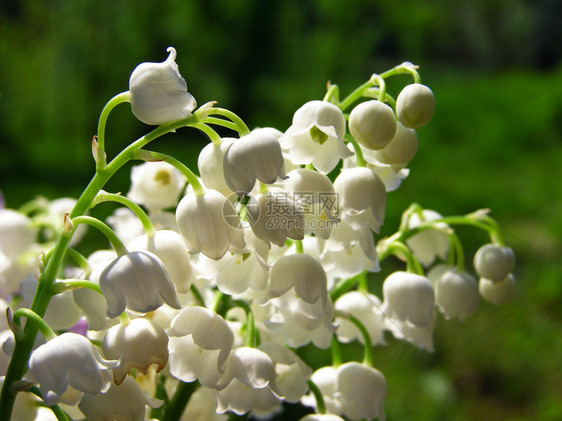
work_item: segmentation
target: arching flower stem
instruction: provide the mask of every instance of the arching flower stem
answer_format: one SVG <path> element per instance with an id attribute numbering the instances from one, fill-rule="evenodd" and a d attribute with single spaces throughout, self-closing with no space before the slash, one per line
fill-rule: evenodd
<path id="1" fill-rule="evenodd" d="M 313 394 L 315 398 L 316 402 L 316 410 L 318 414 L 326 414 L 326 408 L 324 400 L 321 392 L 317 385 L 311 380 L 309 378 L 307 381 L 307 385 L 308 385 L 310 390 Z"/>
<path id="2" fill-rule="evenodd" d="M 379 242 L 380 247 L 376 247 L 379 254 L 379 260 L 382 261 L 391 255 L 402 257 L 406 260 L 407 270 L 409 272 L 418 274 L 423 276 L 424 272 L 423 268 L 420 263 L 413 255 L 409 248 L 403 243 L 397 240 L 390 242 L 389 241 Z"/>
<path id="3" fill-rule="evenodd" d="M 248 135 L 251 132 L 245 122 L 236 114 L 228 109 L 224 109 L 219 107 L 214 107 L 207 111 L 208 115 L 219 115 L 227 118 L 233 122 L 237 126 L 237 130 L 240 136 Z"/>
<path id="4" fill-rule="evenodd" d="M 31 323 L 37 327 L 46 340 L 54 339 L 57 335 L 45 321 L 38 314 L 31 310 L 27 308 L 19 308 L 14 312 L 13 317 L 13 324 L 17 330 L 13 333 L 18 337 L 18 335 L 26 335 L 21 327 L 21 317 L 25 317 L 28 321 L 27 325 Z"/>
<path id="5" fill-rule="evenodd" d="M 49 406 L 47 407 L 51 409 L 52 410 L 58 421 L 72 421 L 67 415 L 59 406 L 60 405 L 54 404 L 56 405 Z M 40 390 L 38 386 L 32 386 L 29 391 L 37 396 L 42 399 L 43 399 L 43 397 Z"/>
<path id="6" fill-rule="evenodd" d="M 131 95 L 129 91 L 125 91 L 116 95 L 108 101 L 102 110 L 99 117 L 97 133 L 97 145 L 100 152 L 99 156 L 100 158 L 96 163 L 98 168 L 103 168 L 106 166 L 105 143 L 105 129 L 108 117 L 111 111 L 118 105 L 126 102 L 130 102 Z"/>
<path id="7" fill-rule="evenodd" d="M 331 342 L 330 351 L 331 349 L 332 365 L 333 367 L 337 367 L 341 365 L 342 363 L 342 356 L 340 344 L 338 341 L 337 337 L 334 335 Z"/>
<path id="8" fill-rule="evenodd" d="M 78 265 L 82 270 L 86 276 L 90 274 L 92 270 L 92 268 L 86 257 L 82 254 L 73 248 L 68 248 L 67 253 L 67 255 L 73 259 Z"/>
<path id="9" fill-rule="evenodd" d="M 335 311 L 335 316 L 347 319 L 356 326 L 361 333 L 363 337 L 365 343 L 364 348 L 364 353 L 363 364 L 372 367 L 373 365 L 374 348 L 372 344 L 372 341 L 367 329 L 361 321 L 355 317 L 345 312 Z"/>
<path id="10" fill-rule="evenodd" d="M 87 224 L 96 228 L 104 234 L 108 239 L 118 255 L 118 256 L 122 256 L 128 254 L 128 250 L 120 239 L 115 233 L 108 225 L 96 218 L 89 216 L 77 216 L 71 220 L 72 224 L 76 226 L 77 225 L 82 223 Z"/>
<path id="11" fill-rule="evenodd" d="M 103 202 L 116 202 L 124 205 L 134 212 L 141 222 L 146 233 L 147 237 L 151 237 L 155 235 L 155 230 L 154 226 L 145 211 L 136 203 L 127 197 L 120 194 L 110 193 L 106 192 L 102 190 L 96 197 L 92 203 L 91 208 L 92 208 Z"/>
<path id="12" fill-rule="evenodd" d="M 350 135 L 346 133 L 345 137 L 345 141 L 346 140 L 352 145 L 355 152 L 356 161 L 357 163 L 356 167 L 366 167 L 366 162 L 363 156 L 363 153 L 359 145 L 355 139 Z"/>
<path id="13" fill-rule="evenodd" d="M 87 288 L 99 293 L 102 294 L 101 290 L 98 284 L 87 280 L 81 279 L 67 279 L 63 281 L 58 281 L 53 284 L 53 292 L 56 294 L 71 290 L 82 288 Z"/>

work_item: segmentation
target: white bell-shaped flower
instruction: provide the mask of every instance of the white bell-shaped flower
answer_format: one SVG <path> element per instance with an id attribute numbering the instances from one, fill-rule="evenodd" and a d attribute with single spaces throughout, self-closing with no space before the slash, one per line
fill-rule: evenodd
<path id="1" fill-rule="evenodd" d="M 358 228 L 364 223 L 369 223 L 371 229 L 378 233 L 384 220 L 386 201 L 386 190 L 384 185 L 380 179 L 371 169 L 364 167 L 357 167 L 348 169 L 342 170 L 334 182 L 334 187 L 337 194 L 338 192 L 342 213 L 342 218 L 349 222 L 353 226 L 359 225 Z M 368 219 L 361 219 L 345 218 L 346 213 L 352 217 L 365 215 Z"/>
<path id="2" fill-rule="evenodd" d="M 121 384 L 131 369 L 135 368 L 146 374 L 150 366 L 156 363 L 157 367 L 156 372 L 160 371 L 166 366 L 168 359 L 168 337 L 164 330 L 151 320 L 143 318 L 134 319 L 127 323 L 121 323 L 110 328 L 106 333 L 103 339 L 102 346 L 103 353 L 106 358 L 120 361 L 120 366 L 113 369 L 114 381 L 117 384 Z"/>
<path id="3" fill-rule="evenodd" d="M 224 175 L 226 183 L 230 189 L 240 195 L 249 193 L 256 183 L 256 179 L 266 184 L 273 184 L 279 178 L 284 180 L 285 176 L 284 160 L 279 142 L 280 132 L 271 128 L 259 128 L 231 143 L 226 152 L 224 159 Z"/>
<path id="4" fill-rule="evenodd" d="M 268 342 L 260 344 L 259 349 L 267 354 L 274 362 L 276 374 L 276 383 L 280 392 L 281 392 L 287 402 L 295 403 L 299 401 L 302 396 L 308 392 L 308 388 L 307 381 L 312 373 L 312 370 L 301 360 L 297 354 L 281 344 L 273 342 Z"/>
<path id="5" fill-rule="evenodd" d="M 171 165 L 165 162 L 145 162 L 131 168 L 131 187 L 127 194 L 130 199 L 144 206 L 151 211 L 155 211 L 176 206 L 178 202 L 178 198 L 186 183 L 186 178 L 180 171 Z"/>
<path id="6" fill-rule="evenodd" d="M 436 265 L 427 274 L 428 279 L 432 282 L 435 292 L 435 303 L 447 318 L 456 318 L 463 320 L 476 312 L 479 302 L 478 282 L 473 276 L 452 266 L 444 265 Z"/>
<path id="7" fill-rule="evenodd" d="M 345 117 L 339 108 L 330 102 L 315 100 L 306 103 L 295 112 L 291 126 L 280 139 L 281 146 L 286 152 L 293 163 L 299 165 L 311 163 L 318 171 L 326 174 L 333 170 L 341 159 L 354 155 L 343 141 L 346 129 Z"/>
<path id="8" fill-rule="evenodd" d="M 196 102 L 194 98 L 187 90 L 187 85 L 185 80 L 181 75 L 175 62 L 176 51 L 172 46 L 167 49 L 169 56 L 165 61 L 160 63 L 148 62 L 142 63 L 133 70 L 129 80 L 129 89 L 131 97 L 131 108 L 134 115 L 145 124 L 156 125 L 187 118 L 196 107 Z"/>
<path id="9" fill-rule="evenodd" d="M 495 305 L 500 305 L 511 301 L 515 292 L 516 284 L 515 278 L 512 274 L 508 274 L 502 281 L 495 281 L 484 278 L 480 278 L 479 283 L 479 292 L 482 298 Z"/>
<path id="10" fill-rule="evenodd" d="M 216 414 L 217 401 L 216 390 L 201 386 L 196 389 L 191 396 L 183 413 L 181 419 L 184 420 L 211 421 L 227 421 L 229 414 Z"/>
<path id="11" fill-rule="evenodd" d="M 397 129 L 396 118 L 394 112 L 391 107 L 380 101 L 376 100 L 370 100 L 361 103 L 354 107 L 351 112 L 349 118 L 349 130 L 352 136 L 362 145 L 371 150 L 379 150 L 385 147 L 393 138 Z"/>
<path id="12" fill-rule="evenodd" d="M 387 145 L 383 148 L 374 152 L 375 158 L 382 163 L 391 165 L 395 168 L 403 168 L 413 159 L 418 149 L 418 139 L 415 130 L 407 128 L 398 121 L 395 135 Z"/>
<path id="13" fill-rule="evenodd" d="M 225 378 L 228 384 L 225 388 L 217 392 L 218 402 L 217 413 L 223 413 L 229 410 L 240 415 L 250 411 L 257 411 L 261 412 L 270 411 L 277 407 L 282 401 L 283 395 L 277 386 L 275 367 L 271 358 L 264 352 L 255 348 L 242 347 L 232 350 L 229 356 Z"/>
<path id="14" fill-rule="evenodd" d="M 240 222 L 234 206 L 228 199 L 216 190 L 208 189 L 202 194 L 197 195 L 191 191 L 180 201 L 176 210 L 176 218 L 179 230 L 186 242 L 190 253 L 202 253 L 212 259 L 219 259 L 224 256 L 231 246 L 241 249 L 245 247 L 244 233 L 240 226 Z"/>
<path id="15" fill-rule="evenodd" d="M 171 375 L 185 382 L 191 382 L 198 379 L 203 386 L 215 388 L 224 387 L 221 381 L 225 368 L 226 362 L 234 342 L 234 334 L 226 321 L 216 313 L 203 307 L 184 307 L 173 319 L 168 334 L 170 338 L 169 347 L 170 354 L 169 361 Z"/>
<path id="16" fill-rule="evenodd" d="M 431 89 L 424 85 L 419 83 L 414 83 L 406 86 L 399 94 L 396 101 L 396 110 L 399 121 L 406 127 L 413 129 L 426 125 L 432 118 L 435 108 L 435 98 Z"/>
<path id="17" fill-rule="evenodd" d="M 271 243 L 279 247 L 283 247 L 287 238 L 298 240 L 304 239 L 304 215 L 302 207 L 295 201 L 293 195 L 280 189 L 271 188 L 265 193 L 259 194 L 255 200 L 253 197 L 247 205 L 247 217 L 250 222 L 250 226 L 256 237 L 266 242 L 269 247 Z"/>
<path id="18" fill-rule="evenodd" d="M 187 293 L 190 289 L 191 284 L 193 277 L 193 271 L 189 257 L 189 251 L 181 235 L 175 231 L 169 230 L 158 230 L 152 236 L 142 235 L 126 245 L 129 251 L 139 250 L 146 250 L 151 252 L 160 258 L 177 290 L 180 293 Z"/>
<path id="19" fill-rule="evenodd" d="M 401 320 L 408 320 L 417 326 L 426 326 L 431 322 L 435 298 L 434 297 L 434 290 L 430 282 L 426 277 L 409 272 L 397 271 L 388 276 L 383 283 L 383 290 L 384 300 L 382 308 L 383 312 L 389 317 Z"/>
<path id="20" fill-rule="evenodd" d="M 143 392 L 135 380 L 128 375 L 120 385 L 114 384 L 104 393 L 92 394 L 86 393 L 78 405 L 79 408 L 89 421 L 124 420 L 144 420 L 147 405 L 153 408 L 157 408 L 164 402 L 151 397 Z"/>
<path id="21" fill-rule="evenodd" d="M 36 242 L 38 232 L 37 228 L 33 227 L 31 219 L 25 215 L 12 209 L 2 208 L 0 211 L 0 252 L 11 258 L 12 258 L 26 251 Z"/>
<path id="22" fill-rule="evenodd" d="M 312 374 L 311 379 L 317 386 L 322 393 L 325 402 L 326 408 L 330 413 L 344 416 L 350 420 L 373 419 L 385 420 L 383 406 L 387 391 L 387 385 L 384 376 L 380 371 L 368 366 L 355 362 L 348 362 L 337 367 L 323 367 Z M 311 395 L 307 395 L 301 400 L 304 405 L 316 407 L 316 401 Z"/>
<path id="23" fill-rule="evenodd" d="M 107 315 L 111 318 L 116 317 L 122 313 L 126 307 L 133 311 L 145 313 L 155 310 L 165 303 L 176 309 L 180 308 L 175 288 L 161 260 L 153 253 L 146 251 L 132 251 L 122 256 L 118 257 L 109 264 L 100 275 L 99 282 L 101 290 L 107 301 Z"/>
<path id="24" fill-rule="evenodd" d="M 508 247 L 490 243 L 481 246 L 475 254 L 473 263 L 475 271 L 479 276 L 495 282 L 503 281 L 513 270 L 515 266 L 515 255 L 512 249 Z"/>
<path id="25" fill-rule="evenodd" d="M 227 197 L 231 196 L 233 192 L 226 183 L 224 175 L 224 161 L 226 152 L 232 143 L 239 139 L 233 138 L 222 138 L 220 145 L 210 142 L 200 151 L 197 164 L 202 181 L 206 188 L 213 189 L 218 191 Z"/>
<path id="26" fill-rule="evenodd" d="M 446 259 L 449 251 L 449 241 L 447 233 L 450 229 L 447 224 L 441 222 L 434 224 L 434 228 L 424 230 L 410 237 L 406 242 L 408 246 L 412 251 L 416 259 L 418 259 L 423 266 L 428 267 L 432 265 L 437 258 L 444 260 Z M 420 214 L 415 212 L 410 215 L 406 224 L 407 228 L 414 228 L 425 222 L 436 220 L 442 218 L 440 214 L 432 210 L 424 209 Z"/>
<path id="27" fill-rule="evenodd" d="M 355 317 L 364 325 L 371 339 L 373 345 L 385 344 L 384 337 L 384 316 L 381 309 L 382 304 L 379 298 L 372 294 L 361 291 L 350 291 L 337 299 L 334 306 L 336 311 L 342 312 Z M 337 326 L 337 335 L 340 341 L 346 343 L 357 340 L 364 345 L 364 337 L 356 326 L 346 318 L 342 317 L 337 317 L 335 323 Z"/>
<path id="28" fill-rule="evenodd" d="M 111 383 L 111 374 L 109 370 L 119 365 L 117 361 L 107 361 L 102 358 L 89 340 L 84 336 L 73 333 L 63 333 L 37 348 L 32 352 L 29 362 L 29 370 L 39 383 L 43 398 L 46 405 L 52 405 L 58 403 L 62 394 L 71 386 L 79 391 L 94 394 L 107 391 Z"/>
<path id="29" fill-rule="evenodd" d="M 408 320 L 401 320 L 393 318 L 384 318 L 385 326 L 386 330 L 390 331 L 396 339 L 406 341 L 414 345 L 419 349 L 429 352 L 433 352 L 434 350 L 433 335 L 435 328 L 437 317 L 437 312 L 433 311 L 431 322 L 425 326 L 417 326 Z"/>

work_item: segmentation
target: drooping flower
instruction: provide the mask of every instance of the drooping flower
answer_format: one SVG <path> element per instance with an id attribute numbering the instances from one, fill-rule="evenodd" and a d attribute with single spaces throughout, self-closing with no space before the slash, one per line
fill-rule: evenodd
<path id="1" fill-rule="evenodd" d="M 176 50 L 172 47 L 168 47 L 169 56 L 165 61 L 160 63 L 148 62 L 142 63 L 135 68 L 129 79 L 129 89 L 131 96 L 131 108 L 133 113 L 140 121 L 150 125 L 157 125 L 182 119 L 190 116 L 196 105 L 195 99 L 187 90 L 187 85 L 185 80 L 181 75 L 175 62 Z"/>
<path id="2" fill-rule="evenodd" d="M 177 290 L 180 293 L 187 293 L 190 288 L 193 276 L 193 272 L 189 258 L 189 251 L 183 239 L 179 233 L 171 230 L 158 230 L 152 236 L 142 235 L 126 245 L 129 250 L 146 250 L 151 252 L 160 258 Z"/>
<path id="3" fill-rule="evenodd" d="M 136 382 L 132 377 L 128 376 L 119 385 L 113 384 L 105 393 L 91 394 L 86 392 L 78 405 L 79 408 L 89 421 L 124 420 L 144 420 L 147 405 L 153 408 L 158 408 L 164 402 L 151 397 L 144 393 Z"/>
<path id="4" fill-rule="evenodd" d="M 201 179 L 206 188 L 212 189 L 216 190 L 227 197 L 229 197 L 233 192 L 227 184 L 224 174 L 224 161 L 226 152 L 232 143 L 238 140 L 235 138 L 222 138 L 220 145 L 210 142 L 203 148 L 199 154 L 197 163 Z"/>
<path id="5" fill-rule="evenodd" d="M 379 161 L 385 164 L 391 165 L 394 169 L 403 168 L 413 159 L 418 149 L 418 139 L 415 130 L 407 128 L 398 121 L 395 135 L 387 145 L 383 148 L 374 152 L 374 157 Z"/>
<path id="6" fill-rule="evenodd" d="M 408 246 L 412 251 L 415 258 L 419 260 L 421 264 L 429 268 L 437 258 L 446 259 L 449 251 L 449 240 L 447 234 L 449 230 L 449 226 L 443 222 L 434 223 L 434 228 L 421 231 L 409 238 L 406 242 Z M 421 214 L 416 212 L 412 213 L 406 223 L 407 228 L 415 228 L 423 223 L 443 218 L 440 214 L 432 210 L 424 209 Z"/>
<path id="7" fill-rule="evenodd" d="M 358 291 L 351 291 L 338 298 L 335 304 L 335 310 L 356 317 L 366 328 L 372 341 L 372 345 L 385 344 L 384 337 L 384 316 L 381 309 L 382 303 L 378 297 L 370 293 Z M 345 318 L 337 317 L 335 323 L 337 326 L 337 337 L 343 342 L 349 342 L 357 340 L 364 345 L 364 337 L 356 326 L 351 322 Z"/>
<path id="8" fill-rule="evenodd" d="M 171 165 L 165 162 L 145 162 L 131 168 L 131 186 L 127 196 L 132 200 L 146 207 L 151 212 L 171 207 L 176 206 L 178 202 L 178 198 L 184 187 L 186 182 L 186 178 L 181 172 Z"/>
<path id="9" fill-rule="evenodd" d="M 383 283 L 383 290 L 384 300 L 382 308 L 384 313 L 391 318 L 395 318 L 399 320 L 408 320 L 417 326 L 426 326 L 431 322 L 432 318 L 434 302 L 434 290 L 430 282 L 426 277 L 409 272 L 397 271 L 388 276 Z"/>
<path id="10" fill-rule="evenodd" d="M 240 195 L 249 193 L 256 183 L 256 179 L 266 184 L 273 184 L 278 178 L 285 179 L 284 161 L 279 140 L 281 133 L 271 128 L 254 129 L 251 133 L 231 143 L 224 156 L 224 175 L 226 183 L 232 191 Z"/>
<path id="11" fill-rule="evenodd" d="M 114 360 L 119 360 L 119 366 L 113 369 L 114 383 L 121 384 L 129 372 L 131 368 L 135 368 L 146 374 L 150 366 L 154 364 L 158 366 L 156 372 L 158 372 L 166 366 L 168 359 L 168 337 L 163 329 L 155 323 L 150 320 L 143 318 L 134 319 L 127 323 L 122 323 L 114 326 L 109 329 L 103 338 L 102 347 L 103 353 L 106 358 Z"/>
<path id="12" fill-rule="evenodd" d="M 186 241 L 190 253 L 196 253 L 200 252 L 213 259 L 220 259 L 229 249 L 231 245 L 240 249 L 244 248 L 245 244 L 243 231 L 240 227 L 240 222 L 234 206 L 228 199 L 216 190 L 206 189 L 202 195 L 197 195 L 191 191 L 180 201 L 176 210 L 176 218 L 179 230 Z"/>
<path id="13" fill-rule="evenodd" d="M 435 303 L 447 318 L 457 318 L 462 320 L 476 312 L 479 303 L 478 282 L 473 276 L 452 266 L 444 265 L 436 265 L 427 274 L 428 279 L 432 282 L 435 292 Z"/>
<path id="14" fill-rule="evenodd" d="M 311 163 L 319 171 L 326 174 L 335 168 L 341 158 L 345 158 L 353 155 L 343 141 L 346 128 L 345 119 L 340 109 L 332 103 L 317 100 L 308 102 L 296 111 L 291 125 L 280 139 L 281 146 L 287 153 L 292 162 L 299 165 Z"/>
<path id="15" fill-rule="evenodd" d="M 116 317 L 122 313 L 126 307 L 133 311 L 144 313 L 152 311 L 161 306 L 164 302 L 170 306 L 177 309 L 181 308 L 177 298 L 176 290 L 161 260 L 151 252 L 145 251 L 132 251 L 122 256 L 118 257 L 109 264 L 100 275 L 99 284 L 102 292 L 106 299 L 108 307 L 107 314 L 110 318 Z"/>
<path id="16" fill-rule="evenodd" d="M 84 336 L 73 333 L 63 333 L 42 345 L 32 352 L 29 362 L 29 369 L 32 375 L 38 380 L 45 404 L 52 405 L 59 402 L 61 396 L 70 386 L 81 392 L 95 394 L 107 391 L 111 383 L 111 374 L 109 370 L 119 365 L 117 361 L 107 361 L 102 358 L 89 340 Z"/>
<path id="17" fill-rule="evenodd" d="M 502 281 L 494 281 L 484 278 L 480 278 L 479 283 L 479 291 L 482 298 L 495 305 L 500 305 L 509 302 L 513 297 L 516 285 L 515 277 L 510 273 Z"/>

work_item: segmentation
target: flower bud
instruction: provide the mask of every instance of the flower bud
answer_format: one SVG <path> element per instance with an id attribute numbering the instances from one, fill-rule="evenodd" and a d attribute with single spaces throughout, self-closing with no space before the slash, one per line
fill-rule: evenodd
<path id="1" fill-rule="evenodd" d="M 222 141 L 220 145 L 210 142 L 203 148 L 199 154 L 197 163 L 201 179 L 206 188 L 213 189 L 228 197 L 233 193 L 226 183 L 224 175 L 224 158 L 226 152 L 232 143 L 238 139 L 233 138 L 222 138 Z"/>
<path id="2" fill-rule="evenodd" d="M 513 274 L 509 274 L 506 278 L 500 281 L 494 281 L 484 278 L 480 278 L 479 285 L 479 292 L 483 299 L 495 305 L 498 305 L 506 303 L 510 301 L 514 295 L 516 283 Z"/>
<path id="3" fill-rule="evenodd" d="M 281 135 L 277 130 L 269 128 L 254 129 L 250 134 L 244 136 L 232 143 L 226 152 L 224 160 L 224 174 L 225 180 L 230 189 L 238 194 L 249 193 L 253 188 L 257 179 L 267 184 L 273 184 L 278 178 L 285 179 L 285 175 L 284 160 L 278 139 Z"/>
<path id="4" fill-rule="evenodd" d="M 433 267 L 427 276 L 432 282 L 434 286 L 436 304 L 447 318 L 456 318 L 463 320 L 476 312 L 479 302 L 478 283 L 475 278 L 466 272 L 462 272 L 454 267 L 445 265 L 438 265 Z"/>
<path id="5" fill-rule="evenodd" d="M 141 121 L 150 125 L 157 125 L 182 119 L 191 115 L 196 106 L 196 102 L 193 96 L 187 92 L 187 86 L 186 82 L 179 72 L 178 66 L 175 62 L 176 51 L 172 46 L 167 49 L 169 53 L 168 59 L 161 63 L 146 62 L 137 66 L 132 73 L 129 80 L 129 89 L 131 96 L 131 106 L 133 114 Z"/>
<path id="6" fill-rule="evenodd" d="M 376 150 L 382 149 L 391 141 L 395 134 L 397 129 L 396 118 L 392 108 L 380 101 L 376 100 L 371 100 L 360 103 L 352 110 L 349 117 L 349 130 L 351 134 L 360 144 L 369 149 Z"/>
<path id="7" fill-rule="evenodd" d="M 99 280 L 100 288 L 107 301 L 108 308 L 107 315 L 111 318 L 116 317 L 122 313 L 126 307 L 133 311 L 145 313 L 155 310 L 161 306 L 164 302 L 170 306 L 177 309 L 181 307 L 178 301 L 176 291 L 170 278 L 161 260 L 151 252 L 145 251 L 133 251 L 117 258 L 102 271 Z"/>
<path id="8" fill-rule="evenodd" d="M 499 282 L 503 280 L 513 271 L 515 264 L 515 254 L 511 248 L 490 243 L 482 246 L 475 254 L 473 263 L 475 270 L 479 276 L 494 282 Z"/>
<path id="9" fill-rule="evenodd" d="M 434 290 L 430 282 L 426 277 L 412 273 L 407 272 L 397 271 L 388 276 L 384 282 L 383 287 L 384 302 L 383 305 L 383 312 L 392 318 L 396 318 L 400 320 L 408 320 L 417 326 L 425 326 L 429 325 L 432 319 L 434 300 Z"/>
<path id="10" fill-rule="evenodd" d="M 399 94 L 396 103 L 396 111 L 400 122 L 407 128 L 414 129 L 423 126 L 429 122 L 433 115 L 435 107 L 435 98 L 431 89 L 424 85 L 418 83 L 414 83 L 406 86 Z"/>
<path id="11" fill-rule="evenodd" d="M 396 166 L 405 166 L 413 159 L 418 149 L 418 139 L 414 129 L 408 129 L 399 122 L 397 122 L 397 127 L 395 135 L 389 143 L 383 148 L 373 153 L 376 159 L 385 164 Z"/>

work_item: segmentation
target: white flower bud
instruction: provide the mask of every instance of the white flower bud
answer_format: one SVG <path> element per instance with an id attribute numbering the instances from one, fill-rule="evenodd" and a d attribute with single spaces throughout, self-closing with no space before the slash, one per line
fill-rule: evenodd
<path id="1" fill-rule="evenodd" d="M 395 135 L 389 143 L 382 149 L 374 152 L 375 158 L 382 163 L 400 167 L 407 165 L 414 157 L 418 149 L 418 139 L 414 129 L 408 129 L 399 122 L 397 122 L 397 127 Z"/>
<path id="2" fill-rule="evenodd" d="M 202 253 L 208 257 L 217 260 L 224 256 L 232 245 L 242 249 L 245 245 L 243 230 L 240 227 L 240 222 L 237 214 L 231 202 L 219 192 L 208 188 L 203 194 L 197 195 L 190 191 L 179 203 L 176 210 L 176 218 L 179 230 L 186 242 L 190 253 Z"/>
<path id="3" fill-rule="evenodd" d="M 165 162 L 146 162 L 131 168 L 131 187 L 127 195 L 127 197 L 139 204 L 144 205 L 149 211 L 155 211 L 176 206 L 178 202 L 178 198 L 186 183 L 186 178 L 181 172 L 171 165 Z"/>
<path id="4" fill-rule="evenodd" d="M 98 281 L 102 292 L 106 299 L 108 307 L 107 314 L 110 318 L 116 317 L 122 313 L 126 307 L 133 311 L 144 313 L 152 311 L 161 306 L 164 302 L 170 306 L 177 309 L 181 308 L 177 298 L 176 290 L 161 260 L 151 252 L 145 251 L 133 251 L 117 258 L 103 270 Z"/>
<path id="5" fill-rule="evenodd" d="M 338 193 L 341 206 L 343 212 L 352 215 L 358 215 L 365 214 L 375 219 L 371 227 L 377 233 L 384 220 L 386 200 L 386 188 L 380 179 L 371 169 L 364 167 L 357 167 L 348 169 L 342 170 L 334 182 L 334 190 Z M 354 221 L 349 221 L 352 226 Z"/>
<path id="6" fill-rule="evenodd" d="M 434 290 L 430 282 L 426 277 L 412 273 L 397 271 L 388 276 L 383 284 L 383 293 L 384 297 L 383 312 L 390 317 L 400 320 L 408 320 L 417 326 L 425 326 L 429 325 L 432 319 L 434 300 Z"/>
<path id="7" fill-rule="evenodd" d="M 476 272 L 479 276 L 495 282 L 499 282 L 505 279 L 513 270 L 515 266 L 515 254 L 511 248 L 490 243 L 482 246 L 479 249 L 475 254 L 473 264 Z"/>
<path id="8" fill-rule="evenodd" d="M 187 92 L 187 86 L 186 82 L 179 72 L 178 66 L 175 62 L 176 51 L 172 46 L 167 49 L 169 56 L 163 63 L 144 62 L 137 66 L 132 73 L 129 80 L 129 89 L 131 96 L 131 108 L 134 115 L 145 124 L 156 125 L 178 120 L 188 117 L 197 105 L 193 96 Z"/>
<path id="9" fill-rule="evenodd" d="M 429 122 L 433 115 L 435 107 L 435 98 L 431 89 L 424 85 L 418 83 L 414 83 L 406 86 L 400 93 L 396 101 L 396 110 L 399 120 L 405 127 L 413 129 L 423 126 Z"/>
<path id="10" fill-rule="evenodd" d="M 516 282 L 513 274 L 508 274 L 502 281 L 494 281 L 484 278 L 480 278 L 479 285 L 479 291 L 482 298 L 495 305 L 500 305 L 508 302 L 512 299 L 515 292 Z"/>
<path id="11" fill-rule="evenodd" d="M 391 107 L 380 101 L 376 100 L 369 100 L 361 103 L 354 107 L 349 116 L 349 130 L 351 134 L 360 144 L 369 149 L 375 150 L 379 150 L 385 147 L 393 138 L 397 130 L 396 117 Z"/>
<path id="12" fill-rule="evenodd" d="M 128 376 L 120 385 L 112 384 L 106 393 L 92 394 L 86 393 L 78 405 L 79 408 L 89 421 L 124 420 L 145 420 L 146 404 L 154 408 L 163 404 L 163 401 L 150 397 L 143 392 L 137 383 L 133 378 Z"/>
<path id="13" fill-rule="evenodd" d="M 62 394 L 71 386 L 79 391 L 93 394 L 104 392 L 109 388 L 111 381 L 110 369 L 118 365 L 118 361 L 107 361 L 102 358 L 89 340 L 84 336 L 73 333 L 63 333 L 37 348 L 31 355 L 29 362 L 29 371 L 39 381 L 43 399 L 46 405 L 52 405 L 58 403 Z"/>
<path id="14" fill-rule="evenodd" d="M 120 366 L 113 369 L 114 383 L 121 384 L 131 369 L 135 368 L 146 374 L 150 366 L 154 364 L 158 366 L 156 372 L 158 372 L 166 366 L 168 359 L 168 337 L 162 328 L 150 320 L 142 318 L 132 320 L 126 324 L 121 323 L 110 328 L 104 337 L 102 345 L 103 354 L 106 358 L 120 361 Z"/>
<path id="15" fill-rule="evenodd" d="M 226 183 L 232 191 L 239 194 L 248 193 L 253 189 L 257 179 L 266 184 L 273 184 L 278 178 L 285 179 L 284 159 L 281 151 L 281 147 L 278 140 L 281 134 L 277 130 L 269 128 L 263 128 L 254 130 L 249 134 L 242 137 L 231 144 L 226 152 L 224 160 L 224 175 Z"/>
<path id="16" fill-rule="evenodd" d="M 440 310 L 444 313 L 447 318 L 456 318 L 463 320 L 476 312 L 479 302 L 478 283 L 476 279 L 468 273 L 460 271 L 454 267 L 446 265 L 438 265 L 433 267 L 427 276 L 433 284 L 435 292 L 435 301 Z"/>
<path id="17" fill-rule="evenodd" d="M 0 252 L 11 258 L 15 257 L 29 249 L 36 240 L 37 234 L 37 229 L 32 226 L 32 221 L 25 215 L 14 210 L 8 209 L 0 209 Z"/>
<path id="18" fill-rule="evenodd" d="M 168 273 L 178 292 L 185 293 L 189 292 L 193 276 L 193 270 L 189 258 L 189 251 L 181 235 L 175 231 L 167 230 L 157 230 L 151 238 L 144 235 L 137 238 L 127 245 L 128 250 L 132 251 L 137 250 L 146 250 L 151 252 L 160 258 Z"/>
<path id="19" fill-rule="evenodd" d="M 213 189 L 228 197 L 233 193 L 226 183 L 224 175 L 224 163 L 225 153 L 233 142 L 238 140 L 234 138 L 222 138 L 222 143 L 218 146 L 212 142 L 208 143 L 200 152 L 198 158 L 198 167 L 201 179 L 206 188 Z"/>

